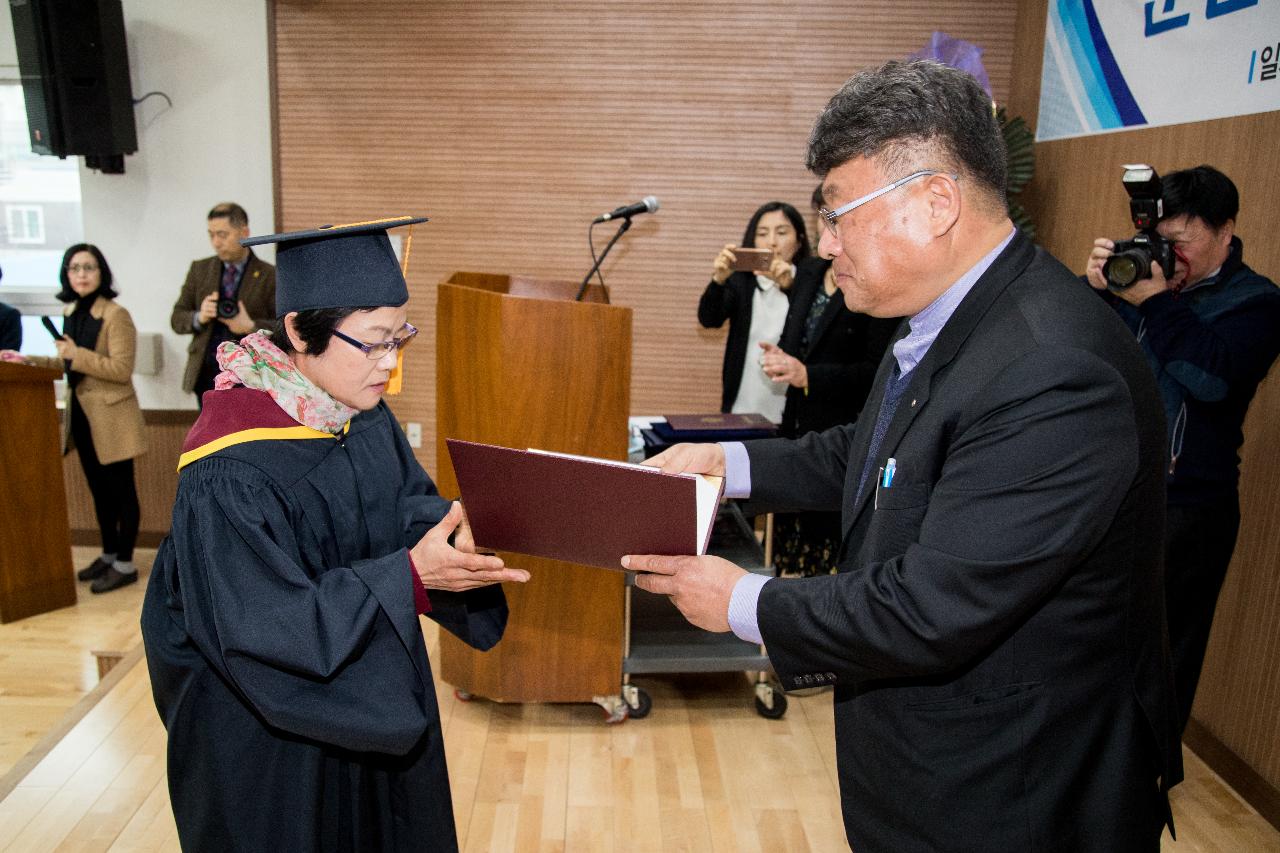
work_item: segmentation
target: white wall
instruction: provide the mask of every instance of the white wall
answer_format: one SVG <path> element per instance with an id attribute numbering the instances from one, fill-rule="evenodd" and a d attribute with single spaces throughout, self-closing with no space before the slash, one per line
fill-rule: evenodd
<path id="1" fill-rule="evenodd" d="M 196 408 L 194 397 L 179 390 L 189 336 L 178 336 L 169 329 L 169 314 L 191 260 L 210 255 L 205 216 L 216 201 L 236 200 L 249 212 L 251 233 L 271 233 L 274 222 L 266 0 L 222 0 L 216 3 L 193 3 L 168 0 L 123 0 L 132 87 L 135 99 L 152 90 L 164 91 L 174 103 L 172 108 L 156 95 L 135 107 L 139 152 L 125 158 L 125 175 L 103 175 L 80 167 L 85 240 L 101 247 L 112 267 L 120 294 L 119 302 L 129 309 L 140 332 L 163 333 L 163 369 L 158 375 L 133 377 L 144 409 Z M 8 9 L 0 13 L 0 66 L 17 64 Z M 267 250 L 258 254 L 271 261 L 273 253 Z"/>

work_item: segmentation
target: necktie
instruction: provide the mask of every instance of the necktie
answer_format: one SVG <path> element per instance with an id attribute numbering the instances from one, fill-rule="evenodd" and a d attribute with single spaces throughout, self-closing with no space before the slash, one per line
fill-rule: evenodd
<path id="1" fill-rule="evenodd" d="M 886 383 L 885 391 L 874 428 L 863 470 L 859 482 L 855 505 L 861 497 L 865 483 L 878 454 L 879 449 L 903 393 L 909 382 L 911 372 L 900 374 L 899 366 L 895 363 L 893 371 Z"/>
<path id="2" fill-rule="evenodd" d="M 235 267 L 227 263 L 224 267 L 221 285 L 221 297 L 229 299 L 235 297 L 236 293 L 237 273 Z"/>

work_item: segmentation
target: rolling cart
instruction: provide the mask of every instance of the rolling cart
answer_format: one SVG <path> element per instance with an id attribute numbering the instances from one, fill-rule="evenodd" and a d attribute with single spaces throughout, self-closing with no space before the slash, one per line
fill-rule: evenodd
<path id="1" fill-rule="evenodd" d="M 770 662 L 762 646 L 743 641 L 731 633 L 710 633 L 689 624 L 667 597 L 651 594 L 634 586 L 633 578 L 629 576 L 625 592 L 622 693 L 616 697 L 600 697 L 596 700 L 606 709 L 608 722 L 617 723 L 629 718 L 641 719 L 648 715 L 653 703 L 647 691 L 631 682 L 634 675 L 721 672 L 755 672 L 754 704 L 759 715 L 775 720 L 784 716 L 788 703 L 782 690 L 770 680 Z M 708 552 L 720 556 L 753 573 L 772 577 L 771 556 L 772 516 L 766 517 L 764 544 L 759 541 L 737 503 L 731 500 L 721 503 Z"/>

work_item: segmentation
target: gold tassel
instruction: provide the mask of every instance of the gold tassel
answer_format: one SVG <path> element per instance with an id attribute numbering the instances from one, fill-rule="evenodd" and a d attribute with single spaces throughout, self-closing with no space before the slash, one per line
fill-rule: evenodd
<path id="1" fill-rule="evenodd" d="M 403 364 L 404 356 L 403 350 L 398 350 L 397 355 L 397 362 L 388 379 L 385 391 L 387 395 L 397 395 L 402 391 L 404 370 Z M 407 281 L 407 277 L 412 239 L 412 225 L 410 225 L 403 244 L 402 261 L 402 273 Z"/>

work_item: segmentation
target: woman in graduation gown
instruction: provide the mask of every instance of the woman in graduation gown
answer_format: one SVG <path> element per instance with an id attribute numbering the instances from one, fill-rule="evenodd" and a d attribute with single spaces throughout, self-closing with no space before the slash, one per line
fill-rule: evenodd
<path id="1" fill-rule="evenodd" d="M 527 580 L 528 574 L 475 552 L 461 509 L 440 497 L 382 398 L 402 347 L 416 332 L 407 321 L 408 292 L 384 229 L 424 220 L 407 218 L 256 238 L 252 242 L 278 242 L 277 327 L 221 346 L 217 384 L 185 443 L 171 532 L 157 554 L 143 610 L 142 625 L 154 697 L 168 732 L 168 780 L 179 836 L 185 850 L 395 851 L 454 850 L 457 845 L 435 689 L 419 620 L 421 612 L 476 648 L 489 649 L 501 638 L 508 614 L 500 582 Z"/>

